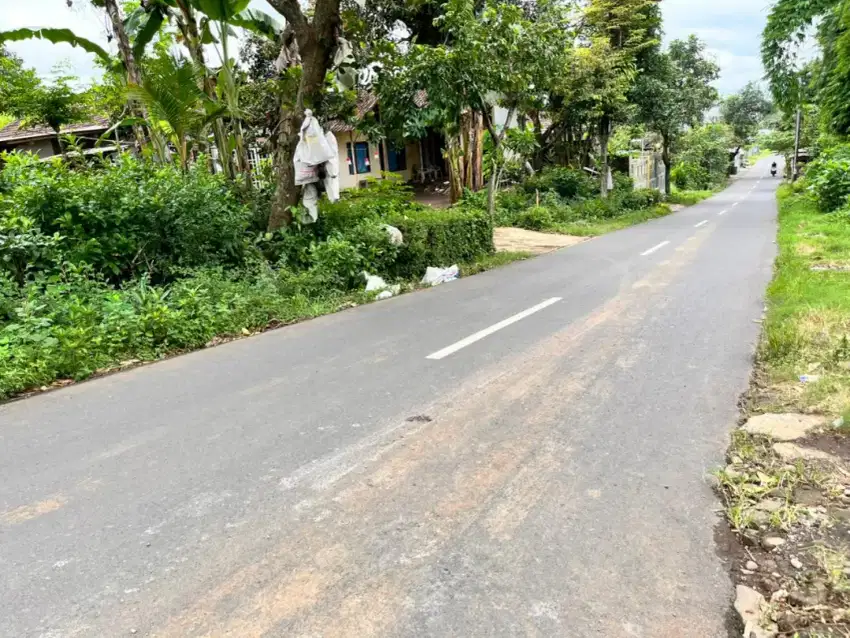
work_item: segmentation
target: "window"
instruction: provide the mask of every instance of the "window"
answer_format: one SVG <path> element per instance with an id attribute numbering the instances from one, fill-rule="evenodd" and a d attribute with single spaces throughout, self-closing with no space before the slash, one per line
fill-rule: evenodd
<path id="1" fill-rule="evenodd" d="M 406 170 L 406 150 L 403 146 L 399 149 L 395 149 L 390 145 L 388 143 L 387 148 L 388 171 L 395 172 Z"/>
<path id="2" fill-rule="evenodd" d="M 369 146 L 368 142 L 357 142 L 352 146 L 351 142 L 346 144 L 349 174 L 351 175 L 358 174 L 367 174 L 371 172 L 371 168 L 369 156 Z"/>

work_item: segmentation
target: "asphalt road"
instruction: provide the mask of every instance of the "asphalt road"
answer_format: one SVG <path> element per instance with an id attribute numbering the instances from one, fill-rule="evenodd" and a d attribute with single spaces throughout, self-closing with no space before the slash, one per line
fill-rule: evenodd
<path id="1" fill-rule="evenodd" d="M 705 477 L 721 461 L 741 390 L 745 389 L 775 251 L 775 187 L 764 161 L 718 196 L 676 214 L 512 266 L 0 407 L 0 636 L 160 636 L 301 636 L 305 637 L 520 636 L 695 638 L 722 637 L 733 589 L 712 540 L 718 506 Z"/>

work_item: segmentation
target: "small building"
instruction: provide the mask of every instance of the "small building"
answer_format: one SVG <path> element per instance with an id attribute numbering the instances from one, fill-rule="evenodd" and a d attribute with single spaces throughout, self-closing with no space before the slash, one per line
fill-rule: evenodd
<path id="1" fill-rule="evenodd" d="M 635 189 L 652 189 L 664 191 L 666 184 L 666 168 L 661 154 L 656 152 L 644 150 L 638 153 L 633 153 L 629 155 L 629 163 L 628 170 Z"/>
<path id="2" fill-rule="evenodd" d="M 340 168 L 340 189 L 362 187 L 368 178 L 380 178 L 382 172 L 396 173 L 405 181 L 428 182 L 446 178 L 445 163 L 442 155 L 443 137 L 432 130 L 424 138 L 417 140 L 408 140 L 400 147 L 396 147 L 388 140 L 371 140 L 356 129 L 356 124 L 334 119 L 325 128 L 333 133 L 337 140 Z M 379 108 L 376 95 L 364 92 L 358 97 L 355 120 L 359 121 L 374 110 L 379 118 Z M 426 99 L 423 92 L 416 99 L 424 105 Z"/>
<path id="3" fill-rule="evenodd" d="M 45 126 L 23 127 L 21 119 L 15 121 L 0 129 L 0 151 L 25 151 L 32 152 L 44 159 L 61 153 L 58 136 L 54 130 Z M 96 143 L 109 128 L 109 123 L 106 118 L 96 117 L 86 122 L 66 126 L 61 128 L 61 134 L 72 134 L 79 138 L 81 146 L 85 149 L 93 149 Z"/>

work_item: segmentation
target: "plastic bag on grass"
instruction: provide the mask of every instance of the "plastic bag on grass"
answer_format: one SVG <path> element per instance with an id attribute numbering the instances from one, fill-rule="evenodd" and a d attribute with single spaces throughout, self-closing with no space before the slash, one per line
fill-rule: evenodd
<path id="1" fill-rule="evenodd" d="M 403 244 L 403 234 L 398 228 L 384 223 L 383 228 L 388 234 L 390 243 L 395 246 L 399 246 Z"/>
<path id="2" fill-rule="evenodd" d="M 366 281 L 366 286 L 365 290 L 368 292 L 375 291 L 382 291 L 375 299 L 385 299 L 400 293 L 401 288 L 400 284 L 390 285 L 381 277 L 376 275 L 371 275 L 367 272 L 363 271 L 363 275 Z"/>
<path id="3" fill-rule="evenodd" d="M 459 276 L 459 267 L 453 264 L 450 268 L 428 267 L 421 283 L 427 285 L 434 286 L 456 280 Z"/>

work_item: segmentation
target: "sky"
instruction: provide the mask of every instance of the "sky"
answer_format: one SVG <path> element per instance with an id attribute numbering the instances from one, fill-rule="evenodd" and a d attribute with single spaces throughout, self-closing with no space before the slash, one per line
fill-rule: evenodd
<path id="1" fill-rule="evenodd" d="M 716 84 L 722 95 L 733 93 L 752 80 L 760 80 L 763 74 L 759 56 L 760 36 L 771 0 L 660 0 L 664 17 L 665 41 L 683 38 L 694 32 L 703 40 L 721 68 L 721 78 Z M 66 0 L 0 0 L 4 6 L 0 15 L 0 30 L 24 27 L 64 27 L 114 50 L 106 41 L 105 16 L 86 0 L 74 0 L 72 8 L 67 7 Z M 85 80 L 98 76 L 89 54 L 64 44 L 54 45 L 46 42 L 28 41 L 9 44 L 9 48 L 23 58 L 26 64 L 35 67 L 38 73 L 47 77 L 58 62 L 66 63 L 74 74 Z M 253 0 L 250 6 L 275 14 L 264 0 Z"/>

